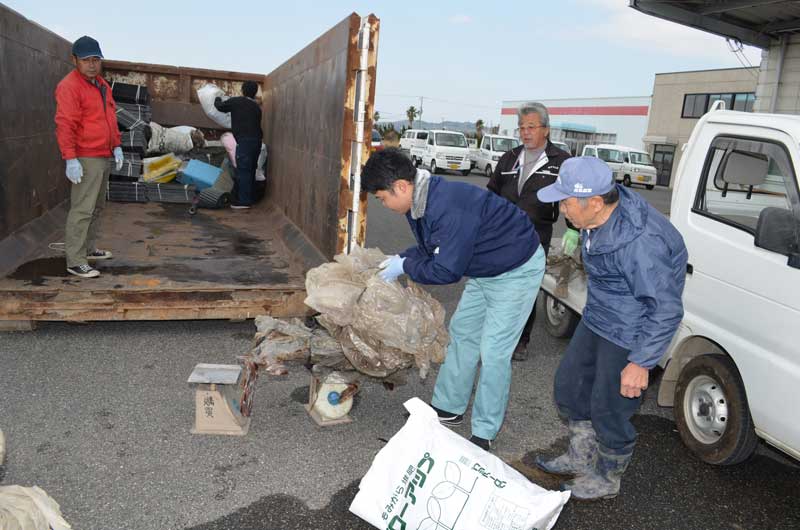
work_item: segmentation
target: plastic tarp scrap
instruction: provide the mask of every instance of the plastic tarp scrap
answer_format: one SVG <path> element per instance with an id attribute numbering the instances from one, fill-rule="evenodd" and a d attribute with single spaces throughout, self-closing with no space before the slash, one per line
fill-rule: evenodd
<path id="1" fill-rule="evenodd" d="M 357 370 L 374 377 L 385 377 L 399 370 L 415 366 L 419 369 L 420 377 L 425 378 L 432 362 L 441 363 L 444 359 L 448 336 L 444 323 L 445 313 L 442 305 L 425 291 L 410 282 L 407 287 L 398 282 L 386 282 L 377 277 L 378 265 L 387 257 L 378 249 L 365 249 L 357 247 L 349 254 L 340 254 L 334 257 L 335 262 L 324 264 L 309 271 L 306 276 L 307 297 L 304 303 L 322 314 L 317 319 L 342 345 L 344 353 Z"/>
<path id="2" fill-rule="evenodd" d="M 10 486 L 0 486 L 0 529 L 7 530 L 68 530 L 72 528 L 62 516 L 59 505 L 43 490 L 38 487 L 25 487 L 12 485 Z"/>
<path id="3" fill-rule="evenodd" d="M 310 340 L 313 335 L 312 330 L 305 326 L 300 319 L 295 318 L 288 321 L 275 319 L 269 316 L 260 316 L 255 319 L 257 331 L 255 337 L 255 344 L 251 356 L 255 362 L 263 367 L 267 373 L 274 375 L 281 375 L 289 373 L 284 363 L 289 362 L 306 362 L 310 354 Z"/>
<path id="4" fill-rule="evenodd" d="M 214 102 L 218 96 L 225 100 L 229 99 L 220 88 L 213 84 L 208 83 L 197 90 L 198 99 L 204 111 L 209 118 L 219 125 L 227 129 L 231 129 L 231 117 L 230 113 L 223 113 L 216 109 Z"/>

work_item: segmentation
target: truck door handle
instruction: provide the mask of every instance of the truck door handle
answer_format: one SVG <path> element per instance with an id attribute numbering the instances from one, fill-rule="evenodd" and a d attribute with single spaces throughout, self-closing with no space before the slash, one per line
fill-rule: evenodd
<path id="1" fill-rule="evenodd" d="M 687 262 L 687 267 L 686 265 L 687 273 L 689 275 L 693 274 L 693 268 L 692 264 L 691 264 Z"/>

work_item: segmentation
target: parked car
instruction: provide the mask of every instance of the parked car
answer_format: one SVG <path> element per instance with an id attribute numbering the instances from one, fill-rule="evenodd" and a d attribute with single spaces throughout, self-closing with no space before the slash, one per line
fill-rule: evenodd
<path id="1" fill-rule="evenodd" d="M 491 177 L 499 160 L 505 152 L 509 151 L 519 145 L 519 140 L 513 137 L 489 134 L 483 136 L 481 141 L 480 148 L 471 153 L 475 167 L 479 168 L 487 177 Z"/>
<path id="2" fill-rule="evenodd" d="M 421 146 L 415 146 L 411 148 L 412 161 L 429 169 L 433 175 L 441 170 L 452 170 L 461 172 L 465 176 L 470 173 L 471 167 L 468 144 L 464 134 L 456 131 L 440 130 L 430 130 L 427 135 L 427 141 Z"/>
<path id="3" fill-rule="evenodd" d="M 552 141 L 551 139 L 551 143 L 560 149 L 566 152 L 571 155 L 573 154 L 568 144 L 565 143 L 560 141 Z"/>
<path id="4" fill-rule="evenodd" d="M 649 154 L 644 151 L 620 145 L 610 144 L 601 144 L 597 145 L 586 145 L 583 149 L 583 156 L 595 156 L 605 161 L 611 168 L 617 181 L 622 183 L 629 188 L 633 183 L 644 185 L 648 189 L 653 189 L 657 179 L 657 171 L 652 162 Z"/>
<path id="5" fill-rule="evenodd" d="M 412 147 L 424 147 L 428 137 L 429 132 L 427 130 L 415 129 L 408 129 L 403 134 L 400 140 L 400 149 L 409 156 L 417 166 L 418 162 L 411 153 Z"/>
<path id="6" fill-rule="evenodd" d="M 800 460 L 800 407 L 794 406 L 800 379 L 800 207 L 797 175 L 800 170 L 800 116 L 776 115 L 719 110 L 717 102 L 695 126 L 678 167 L 672 196 L 670 220 L 683 236 L 690 256 L 684 292 L 684 316 L 678 331 L 660 362 L 664 370 L 657 401 L 661 406 L 674 406 L 677 428 L 686 446 L 706 463 L 725 465 L 740 463 L 754 452 L 759 438 Z M 568 296 L 556 296 L 556 271 L 547 272 L 542 283 L 547 331 L 556 336 L 570 336 L 586 303 L 586 278 L 579 272 L 568 283 Z"/>
<path id="7" fill-rule="evenodd" d="M 380 134 L 377 130 L 373 129 L 371 137 L 371 145 L 370 152 L 379 151 L 383 150 L 382 138 Z"/>

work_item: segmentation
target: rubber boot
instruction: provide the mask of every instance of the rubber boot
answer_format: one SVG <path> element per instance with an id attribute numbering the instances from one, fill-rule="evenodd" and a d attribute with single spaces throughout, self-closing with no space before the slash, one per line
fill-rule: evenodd
<path id="1" fill-rule="evenodd" d="M 564 483 L 561 488 L 563 491 L 570 490 L 572 498 L 583 500 L 590 500 L 609 499 L 617 496 L 620 488 L 621 478 L 628 466 L 633 454 L 632 449 L 624 454 L 614 454 L 600 444 L 598 448 L 595 465 L 591 472 Z"/>
<path id="2" fill-rule="evenodd" d="M 536 466 L 545 472 L 558 475 L 581 475 L 590 472 L 594 466 L 597 450 L 596 434 L 590 420 L 578 421 L 570 420 L 568 424 L 570 435 L 569 446 L 566 453 L 551 459 L 546 459 L 538 455 L 535 460 Z"/>

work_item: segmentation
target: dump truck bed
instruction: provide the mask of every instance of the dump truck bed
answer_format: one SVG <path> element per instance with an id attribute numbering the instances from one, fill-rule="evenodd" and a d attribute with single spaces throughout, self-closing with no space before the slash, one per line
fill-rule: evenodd
<path id="1" fill-rule="evenodd" d="M 9 119 L 0 120 L 0 265 L 0 329 L 23 329 L 38 320 L 72 321 L 170 319 L 253 318 L 258 315 L 301 316 L 309 311 L 305 304 L 304 272 L 365 241 L 366 227 L 366 194 L 360 192 L 360 168 L 367 156 L 372 124 L 379 24 L 377 17 L 351 14 L 268 74 L 108 60 L 103 62 L 103 76 L 110 81 L 147 87 L 153 122 L 166 127 L 186 125 L 201 129 L 210 140 L 225 131 L 203 113 L 196 91 L 211 82 L 231 95 L 240 94 L 243 82 L 252 81 L 258 85 L 257 101 L 261 104 L 263 139 L 269 150 L 265 199 L 251 210 L 200 210 L 192 217 L 186 205 L 108 202 L 101 219 L 98 247 L 113 251 L 114 259 L 95 263 L 102 276 L 85 280 L 67 274 L 63 251 L 51 249 L 49 244 L 62 241 L 70 190 L 54 133 L 55 102 L 53 96 L 57 83 L 74 68 L 70 60 L 71 43 L 0 4 L 0 64 L 26 65 L 28 75 L 0 76 L 0 88 L 11 111 Z"/>
<path id="2" fill-rule="evenodd" d="M 95 262 L 102 276 L 92 279 L 82 279 L 68 274 L 63 251 L 51 249 L 48 241 L 40 241 L 40 251 L 0 281 L 0 320 L 144 320 L 214 318 L 251 318 L 261 313 L 284 316 L 305 314 L 303 248 L 291 248 L 297 229 L 276 209 L 267 205 L 249 210 L 201 210 L 191 216 L 186 205 L 155 203 L 140 204 L 108 203 L 101 218 L 102 233 L 97 247 L 113 251 L 113 259 Z"/>

